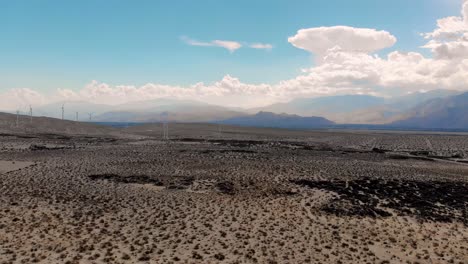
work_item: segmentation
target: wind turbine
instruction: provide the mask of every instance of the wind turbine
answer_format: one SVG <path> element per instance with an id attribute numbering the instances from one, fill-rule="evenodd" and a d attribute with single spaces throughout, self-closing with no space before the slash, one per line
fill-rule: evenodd
<path id="1" fill-rule="evenodd" d="M 62 109 L 62 120 L 64 120 L 64 105 L 66 104 L 62 104 L 61 111 Z"/>
<path id="2" fill-rule="evenodd" d="M 89 117 L 89 118 L 90 123 L 92 121 L 92 117 L 94 113 L 88 113 Z"/>
<path id="3" fill-rule="evenodd" d="M 79 114 L 77 111 L 76 113 L 76 118 L 75 119 L 77 123 L 79 118 Z"/>

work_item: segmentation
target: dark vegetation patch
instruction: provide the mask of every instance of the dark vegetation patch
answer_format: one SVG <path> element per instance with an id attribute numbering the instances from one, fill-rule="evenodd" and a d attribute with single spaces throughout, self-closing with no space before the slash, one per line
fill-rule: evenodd
<path id="1" fill-rule="evenodd" d="M 374 148 L 373 147 L 372 152 L 383 154 L 389 151 L 387 150 L 378 148 Z"/>
<path id="2" fill-rule="evenodd" d="M 270 143 L 271 142 L 266 141 L 254 140 L 244 140 L 224 139 L 208 139 L 188 138 L 182 138 L 178 139 L 175 139 L 175 141 L 188 142 L 199 142 L 201 143 L 206 142 L 225 146 L 244 147 L 248 147 L 260 145 L 266 145 Z"/>
<path id="3" fill-rule="evenodd" d="M 224 181 L 222 182 L 218 182 L 216 185 L 217 188 L 220 192 L 224 194 L 233 195 L 236 193 L 236 189 L 233 183 L 229 181 Z"/>
<path id="4" fill-rule="evenodd" d="M 427 156 L 431 155 L 431 152 L 429 151 L 413 151 L 409 152 L 409 154 L 417 156 Z"/>
<path id="5" fill-rule="evenodd" d="M 460 221 L 468 226 L 468 184 L 464 182 L 419 181 L 403 180 L 361 179 L 362 180 L 344 181 L 327 181 L 293 180 L 292 182 L 298 185 L 305 186 L 316 189 L 320 189 L 334 192 L 338 194 L 338 198 L 334 199 L 322 208 L 324 211 L 338 215 L 354 216 L 387 217 L 392 215 L 387 209 L 391 209 L 400 215 L 405 215 L 414 216 L 422 220 L 444 222 Z"/>
<path id="6" fill-rule="evenodd" d="M 209 149 L 207 150 L 203 150 L 199 152 L 203 154 L 218 153 L 249 153 L 247 154 L 257 153 L 257 151 L 241 149 L 223 149 L 219 150 L 213 149 Z"/>
<path id="7" fill-rule="evenodd" d="M 33 139 L 37 138 L 36 136 L 28 135 L 16 134 L 0 133 L 0 137 L 11 137 L 27 139 Z"/>
<path id="8" fill-rule="evenodd" d="M 177 190 L 181 190 L 186 189 L 191 185 L 192 185 L 195 180 L 195 178 L 194 177 L 186 176 L 176 176 L 172 177 L 167 177 L 169 178 L 165 180 L 168 181 L 167 187 L 168 189 Z"/>
<path id="9" fill-rule="evenodd" d="M 270 190 L 270 192 L 272 195 L 283 196 L 291 196 L 296 195 L 298 194 L 297 190 L 293 189 L 290 189 L 277 187 Z"/>
<path id="10" fill-rule="evenodd" d="M 37 151 L 54 150 L 72 149 L 76 148 L 75 145 L 65 146 L 54 146 L 52 147 L 44 145 L 36 144 L 31 144 L 29 148 L 32 151 Z"/>
<path id="11" fill-rule="evenodd" d="M 269 146 L 275 148 L 299 149 L 317 151 L 328 151 L 332 152 L 336 150 L 327 144 L 322 143 L 311 145 L 307 143 L 294 141 L 273 141 L 251 140 L 245 140 L 223 139 L 210 139 L 206 140 L 194 138 L 183 138 L 179 139 L 175 139 L 178 141 L 187 142 L 205 142 L 225 146 L 243 148 L 247 148 L 257 146 Z M 354 152 L 365 152 L 367 151 L 349 149 L 345 151 Z M 236 150 L 236 152 L 240 152 L 240 150 Z"/>
<path id="12" fill-rule="evenodd" d="M 252 140 L 208 140 L 208 142 L 221 145 L 239 147 L 248 147 L 262 145 L 266 145 L 270 143 L 266 141 Z"/>
<path id="13" fill-rule="evenodd" d="M 298 148 L 306 150 L 317 151 L 322 151 L 333 152 L 336 150 L 327 144 L 325 144 L 309 145 L 302 143 L 292 143 L 292 145 L 297 147 Z"/>
<path id="14" fill-rule="evenodd" d="M 92 180 L 105 180 L 118 183 L 131 184 L 150 184 L 158 186 L 163 186 L 163 182 L 158 179 L 155 179 L 149 176 L 143 175 L 128 176 L 124 176 L 113 174 L 101 174 L 97 175 L 89 175 L 88 177 Z"/>
<path id="15" fill-rule="evenodd" d="M 204 140 L 205 139 L 193 138 L 182 138 L 178 139 L 174 139 L 174 141 L 189 142 L 203 142 Z"/>
<path id="16" fill-rule="evenodd" d="M 456 159 L 460 159 L 464 158 L 464 155 L 461 153 L 455 153 L 447 155 L 441 155 L 438 153 L 430 151 L 410 151 L 409 154 L 412 155 L 416 156 L 420 156 L 437 159 L 443 159 L 447 160 Z"/>
<path id="17" fill-rule="evenodd" d="M 403 154 L 393 153 L 389 155 L 388 156 L 389 159 L 400 160 L 413 160 L 430 161 L 436 161 L 432 158 L 431 158 L 424 156 L 419 156 Z"/>
<path id="18" fill-rule="evenodd" d="M 91 143 L 115 143 L 119 141 L 117 138 L 103 137 L 86 136 L 81 138 L 79 138 L 86 142 Z"/>
<path id="19" fill-rule="evenodd" d="M 40 134 L 39 134 L 42 138 L 51 139 L 67 140 L 71 140 L 73 138 L 70 136 L 62 135 L 58 134 L 48 133 L 42 133 Z"/>

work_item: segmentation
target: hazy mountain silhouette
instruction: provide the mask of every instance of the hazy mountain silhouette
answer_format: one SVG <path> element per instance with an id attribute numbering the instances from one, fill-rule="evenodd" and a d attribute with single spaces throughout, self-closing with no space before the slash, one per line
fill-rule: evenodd
<path id="1" fill-rule="evenodd" d="M 172 100 L 158 100 L 139 102 L 117 106 L 117 110 L 104 113 L 95 117 L 95 121 L 112 122 L 158 122 L 164 119 L 162 115 L 163 113 L 167 113 L 167 119 L 172 122 L 208 122 L 230 118 L 245 115 L 245 113 L 233 110 L 229 108 L 194 101 Z"/>
<path id="2" fill-rule="evenodd" d="M 286 103 L 275 104 L 261 108 L 250 109 L 250 112 L 255 113 L 259 111 L 264 111 L 276 113 L 282 113 L 295 114 L 303 116 L 321 116 L 337 123 L 356 124 L 384 124 L 398 120 L 399 116 L 408 110 L 425 101 L 435 98 L 441 98 L 457 94 L 460 92 L 445 90 L 435 90 L 423 93 L 419 92 L 397 97 L 387 98 L 366 95 L 345 95 L 310 98 L 296 99 Z"/>
<path id="3" fill-rule="evenodd" d="M 115 107 L 110 105 L 96 104 L 83 101 L 66 101 L 62 102 L 58 102 L 37 107 L 33 107 L 33 112 L 34 116 L 40 116 L 56 118 L 61 118 L 62 111 L 61 110 L 62 104 L 65 110 L 64 115 L 65 119 L 72 120 L 76 120 L 76 112 L 80 113 L 79 114 L 79 120 L 84 121 L 88 121 L 89 117 L 88 113 L 92 113 L 96 115 L 109 111 L 110 111 Z M 22 112 L 25 113 L 26 111 Z"/>
<path id="4" fill-rule="evenodd" d="M 251 109 L 254 112 L 263 111 L 277 113 L 284 113 L 295 114 L 305 116 L 314 115 L 324 113 L 337 113 L 348 112 L 380 105 L 384 104 L 385 100 L 384 98 L 367 95 L 341 95 L 337 96 L 332 96 L 313 98 L 305 98 L 295 99 L 286 103 L 279 103 L 264 107 Z"/>
<path id="5" fill-rule="evenodd" d="M 468 129 L 468 93 L 464 93 L 462 94 L 445 98 L 438 98 L 427 101 L 410 110 L 403 115 L 407 118 L 397 121 L 390 123 L 394 126 L 413 128 L 429 128 L 433 129 L 437 128 L 450 129 Z"/>
<path id="6" fill-rule="evenodd" d="M 415 93 L 392 98 L 385 98 L 366 95 L 344 95 L 315 98 L 308 98 L 296 99 L 286 103 L 275 104 L 262 108 L 261 111 L 236 109 L 213 105 L 197 101 L 168 98 L 128 103 L 119 105 L 108 105 L 96 104 L 80 101 L 59 102 L 34 108 L 34 116 L 44 116 L 61 118 L 61 106 L 65 103 L 65 119 L 75 120 L 75 113 L 79 112 L 79 121 L 89 121 L 88 113 L 93 113 L 93 121 L 106 122 L 159 122 L 163 120 L 161 113 L 168 113 L 168 119 L 172 122 L 212 122 L 222 120 L 250 126 L 256 123 L 260 126 L 291 128 L 307 128 L 315 125 L 304 125 L 304 116 L 321 117 L 326 120 L 341 124 L 392 124 L 404 126 L 444 128 L 447 121 L 447 128 L 464 127 L 464 125 L 455 120 L 462 120 L 464 110 L 460 108 L 463 101 L 444 100 L 460 92 L 444 90 L 436 90 L 424 93 Z M 455 102 L 459 103 L 454 107 L 450 108 Z M 28 110 L 23 110 L 24 115 Z M 255 116 L 257 120 L 252 121 Z"/>
<path id="7" fill-rule="evenodd" d="M 109 105 L 95 104 L 81 101 L 63 102 L 59 102 L 34 108 L 34 115 L 58 118 L 61 118 L 61 108 L 64 103 L 65 110 L 65 119 L 71 120 L 75 120 L 76 116 L 76 112 L 79 112 L 79 121 L 89 121 L 89 117 L 88 113 L 93 113 L 92 121 L 107 122 L 157 122 L 161 120 L 161 113 L 170 112 L 169 117 L 171 121 L 184 122 L 207 122 L 225 119 L 237 116 L 245 115 L 245 113 L 225 107 L 213 105 L 195 101 L 172 99 L 159 99 L 115 105 Z"/>
<path id="8" fill-rule="evenodd" d="M 262 127 L 279 128 L 304 129 L 319 128 L 331 126 L 336 123 L 321 117 L 303 117 L 296 115 L 280 114 L 276 114 L 269 112 L 259 112 L 258 114 L 232 118 L 220 122 L 224 124 L 244 126 Z"/>

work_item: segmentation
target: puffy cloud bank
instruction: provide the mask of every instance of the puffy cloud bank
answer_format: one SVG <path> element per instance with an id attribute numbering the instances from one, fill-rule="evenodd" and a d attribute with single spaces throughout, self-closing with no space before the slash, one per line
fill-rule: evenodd
<path id="1" fill-rule="evenodd" d="M 294 46 L 308 51 L 316 55 L 320 60 L 332 49 L 338 48 L 342 50 L 353 52 L 360 52 L 367 53 L 376 51 L 393 46 L 397 41 L 395 37 L 386 31 L 378 31 L 374 29 L 362 28 L 356 28 L 344 26 L 337 26 L 333 27 L 324 27 L 304 29 L 299 30 L 296 35 L 289 38 L 288 41 Z"/>
<path id="2" fill-rule="evenodd" d="M 392 51 L 384 57 L 379 57 L 376 52 L 392 47 L 398 39 L 387 31 L 373 29 L 342 26 L 301 29 L 287 40 L 294 46 L 309 52 L 316 58 L 316 65 L 303 71 L 300 76 L 274 84 L 247 84 L 234 77 L 227 75 L 221 80 L 212 84 L 199 83 L 186 87 L 173 86 L 149 83 L 140 87 L 124 85 L 114 86 L 93 81 L 77 92 L 61 88 L 51 95 L 44 95 L 29 89 L 16 89 L 0 94 L 0 109 L 11 110 L 31 104 L 42 104 L 55 101 L 72 100 L 82 100 L 95 103 L 116 104 L 161 98 L 193 99 L 215 104 L 244 107 L 254 107 L 301 97 L 311 97 L 340 94 L 360 94 L 389 95 L 398 92 L 428 91 L 438 89 L 468 90 L 468 0 L 464 0 L 461 15 L 439 19 L 435 30 L 421 35 L 428 41 L 422 48 L 430 50 L 433 56 L 427 57 L 417 52 L 408 52 Z M 239 42 L 225 41 L 200 42 L 185 38 L 188 44 L 198 46 L 219 46 L 232 52 L 243 46 Z M 272 45 L 256 43 L 248 46 L 257 49 L 271 49 Z"/>

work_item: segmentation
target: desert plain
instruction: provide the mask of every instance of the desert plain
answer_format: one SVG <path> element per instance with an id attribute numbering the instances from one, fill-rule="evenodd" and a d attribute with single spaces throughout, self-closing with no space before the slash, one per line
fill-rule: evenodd
<path id="1" fill-rule="evenodd" d="M 468 134 L 376 131 L 298 131 L 233 127 L 208 124 L 170 124 L 170 140 L 162 140 L 162 124 L 152 124 L 122 128 L 102 128 L 65 122 L 56 129 L 27 127 L 0 129 L 0 263 L 336 263 L 468 263 Z"/>

